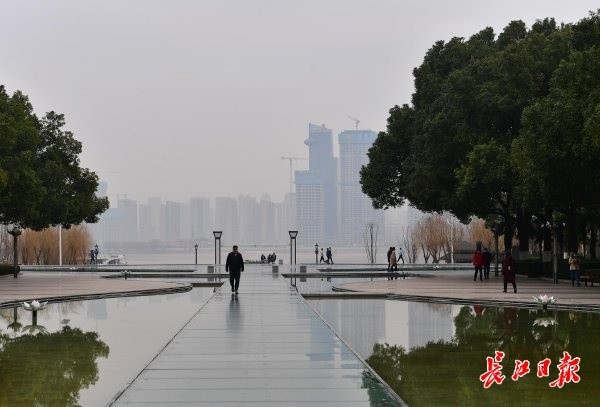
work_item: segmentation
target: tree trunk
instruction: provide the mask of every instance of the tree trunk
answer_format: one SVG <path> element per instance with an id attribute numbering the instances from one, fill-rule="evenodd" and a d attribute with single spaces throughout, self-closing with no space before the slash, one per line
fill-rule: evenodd
<path id="1" fill-rule="evenodd" d="M 597 234 L 597 229 L 595 225 L 591 225 L 590 230 L 590 250 L 589 248 L 590 254 L 590 258 L 595 259 L 596 257 Z"/>
<path id="2" fill-rule="evenodd" d="M 519 251 L 522 252 L 529 251 L 529 247 L 530 225 L 530 214 L 526 212 L 523 208 L 519 208 L 516 213 L 517 233 L 518 238 L 519 242 Z"/>
<path id="3" fill-rule="evenodd" d="M 577 216 L 575 208 L 569 208 L 567 215 L 567 225 L 566 223 L 567 231 L 567 248 L 569 252 L 577 252 L 578 247 L 577 236 Z"/>

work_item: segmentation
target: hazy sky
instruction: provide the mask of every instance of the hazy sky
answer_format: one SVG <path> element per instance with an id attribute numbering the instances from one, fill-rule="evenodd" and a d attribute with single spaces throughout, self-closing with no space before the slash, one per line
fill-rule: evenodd
<path id="1" fill-rule="evenodd" d="M 306 140 L 309 122 L 326 125 L 334 131 L 336 145 L 338 132 L 355 127 L 348 115 L 361 119 L 360 128 L 384 130 L 390 106 L 409 102 L 413 87 L 412 71 L 435 41 L 469 36 L 490 25 L 497 33 L 513 19 L 523 19 L 529 27 L 537 18 L 554 17 L 560 22 L 575 22 L 599 6 L 597 1 L 521 0 L 488 1 L 480 0 L 203 0 L 101 0 L 54 1 L 0 0 L 0 82 L 11 92 L 18 89 L 28 94 L 38 115 L 50 110 L 66 114 L 67 126 L 83 144 L 82 164 L 93 170 L 109 184 L 109 196 L 124 194 L 144 202 L 150 195 L 181 202 L 193 196 L 236 196 L 241 193 L 259 196 L 265 193 L 278 202 L 289 189 L 289 165 L 281 155 L 307 157 Z M 299 161 L 297 169 L 305 168 L 308 162 Z"/>

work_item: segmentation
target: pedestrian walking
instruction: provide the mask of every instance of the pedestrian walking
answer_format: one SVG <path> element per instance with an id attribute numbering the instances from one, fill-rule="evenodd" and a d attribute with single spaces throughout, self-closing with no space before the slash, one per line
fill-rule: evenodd
<path id="1" fill-rule="evenodd" d="M 502 262 L 502 269 L 504 288 L 503 292 L 507 292 L 507 284 L 512 282 L 514 293 L 517 293 L 516 279 L 515 272 L 516 272 L 515 267 L 515 263 L 514 259 L 511 254 L 510 250 L 506 250 L 504 258 Z"/>
<path id="2" fill-rule="evenodd" d="M 231 252 L 228 255 L 226 261 L 226 272 L 229 272 L 230 276 L 230 282 L 232 293 L 237 295 L 240 282 L 241 272 L 245 271 L 244 270 L 244 263 L 242 255 L 238 250 L 238 246 L 234 245 Z"/>
<path id="3" fill-rule="evenodd" d="M 484 279 L 489 279 L 490 269 L 492 259 L 492 255 L 491 254 L 488 250 L 487 248 L 484 248 L 483 254 L 484 266 Z"/>
<path id="4" fill-rule="evenodd" d="M 325 249 L 321 248 L 321 256 L 319 262 L 319 263 L 327 261 L 325 259 L 324 250 Z"/>
<path id="5" fill-rule="evenodd" d="M 397 259 L 395 249 L 395 247 L 392 247 L 392 251 L 391 251 L 389 260 L 390 264 L 389 273 L 397 272 L 398 269 L 397 264 Z M 388 278 L 390 279 L 390 280 L 394 278 L 392 277 Z"/>
<path id="6" fill-rule="evenodd" d="M 326 251 L 327 261 L 327 263 L 334 264 L 332 257 L 332 252 L 331 247 L 328 247 Z"/>
<path id="7" fill-rule="evenodd" d="M 388 263 L 387 270 L 389 273 L 391 265 L 390 262 L 390 257 L 393 250 L 393 247 L 389 247 L 388 251 L 387 252 L 387 261 Z"/>
<path id="8" fill-rule="evenodd" d="M 403 252 L 401 247 L 398 248 L 398 252 L 397 254 L 398 260 L 402 260 L 402 263 L 405 264 L 405 262 L 403 256 Z"/>
<path id="9" fill-rule="evenodd" d="M 482 275 L 484 263 L 484 259 L 483 255 L 479 249 L 477 249 L 473 256 L 472 261 L 475 271 L 474 278 L 474 282 L 475 280 L 476 282 L 478 273 L 479 273 L 479 278 L 481 282 L 483 280 Z"/>
<path id="10" fill-rule="evenodd" d="M 574 286 L 576 280 L 578 288 L 581 285 L 580 280 L 580 276 L 581 262 L 579 258 L 575 252 L 571 252 L 568 261 L 569 267 L 572 286 Z"/>

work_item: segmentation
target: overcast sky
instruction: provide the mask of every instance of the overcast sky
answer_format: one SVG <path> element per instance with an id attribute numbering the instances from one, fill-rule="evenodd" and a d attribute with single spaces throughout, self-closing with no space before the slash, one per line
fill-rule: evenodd
<path id="1" fill-rule="evenodd" d="M 490 25 L 497 33 L 512 20 L 523 19 L 529 27 L 537 18 L 554 17 L 560 22 L 576 22 L 598 7 L 598 1 L 520 0 L 489 1 L 479 0 L 162 0 L 0 1 L 0 81 L 10 92 L 19 89 L 29 96 L 38 115 L 50 110 L 66 114 L 67 126 L 83 144 L 82 162 L 109 184 L 109 197 L 120 193 L 143 202 L 151 195 L 182 202 L 193 196 L 236 196 L 241 193 L 256 195 L 268 194 L 278 202 L 289 189 L 289 163 L 280 156 L 308 157 L 305 141 L 309 122 L 325 125 L 333 130 L 336 144 L 338 132 L 355 127 L 348 115 L 360 119 L 360 128 L 384 131 L 389 108 L 396 104 L 409 103 L 413 87 L 412 71 L 435 41 L 469 36 Z M 296 169 L 304 169 L 308 162 L 298 161 Z"/>

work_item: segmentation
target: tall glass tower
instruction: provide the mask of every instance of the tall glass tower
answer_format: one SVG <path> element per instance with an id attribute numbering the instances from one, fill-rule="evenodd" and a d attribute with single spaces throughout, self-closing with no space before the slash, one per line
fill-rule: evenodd
<path id="1" fill-rule="evenodd" d="M 311 245 L 317 243 L 321 246 L 331 245 L 336 240 L 337 222 L 337 160 L 333 155 L 333 138 L 331 129 L 313 124 L 309 124 L 309 137 L 304 142 L 309 148 L 309 171 L 296 171 L 296 206 L 299 235 L 299 243 Z"/>
<path id="2" fill-rule="evenodd" d="M 375 223 L 378 228 L 378 236 L 382 240 L 385 235 L 384 226 L 384 210 L 374 210 L 370 198 L 362 192 L 360 181 L 360 169 L 369 162 L 367 153 L 378 135 L 372 130 L 346 130 L 339 134 L 340 158 L 340 182 L 341 234 L 341 243 L 352 246 L 363 244 L 363 234 L 368 223 Z"/>

